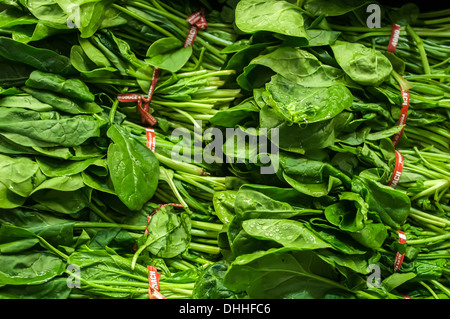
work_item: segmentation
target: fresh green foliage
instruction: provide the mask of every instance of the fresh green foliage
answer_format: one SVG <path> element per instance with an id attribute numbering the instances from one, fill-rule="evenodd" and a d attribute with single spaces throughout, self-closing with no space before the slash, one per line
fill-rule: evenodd
<path id="1" fill-rule="evenodd" d="M 449 299 L 450 177 L 449 75 L 448 10 L 423 12 L 411 2 L 398 8 L 382 7 L 380 29 L 368 28 L 367 0 L 302 0 L 187 1 L 32 0 L 24 1 L 3 1 L 0 10 L 0 237 L 0 299 L 95 299 L 195 298 L 200 299 L 338 298 L 353 299 Z M 192 26 L 186 19 L 203 8 L 208 28 L 198 30 L 193 44 L 185 48 L 185 40 Z M 395 53 L 386 52 L 394 22 L 402 25 Z M 410 93 L 406 125 L 398 125 L 405 97 L 400 90 Z M 398 151 L 403 155 L 403 171 L 392 186 Z M 150 267 L 155 267 L 159 277 L 159 293 L 149 283 Z M 154 75 L 159 75 L 151 101 L 146 100 Z M 397 254 L 405 254 L 401 267 L 394 268 Z M 231 129 L 245 136 L 236 136 L 226 136 Z M 407 243 L 401 243 L 399 230 L 405 234 Z M 394 135 L 403 134 L 398 144 L 393 142 Z"/>

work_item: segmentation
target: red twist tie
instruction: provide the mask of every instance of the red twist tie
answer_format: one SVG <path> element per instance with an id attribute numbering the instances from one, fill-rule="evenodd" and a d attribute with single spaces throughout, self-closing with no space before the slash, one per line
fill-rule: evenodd
<path id="1" fill-rule="evenodd" d="M 403 100 L 401 112 L 399 120 L 397 124 L 399 126 L 403 126 L 406 124 L 408 109 L 409 111 L 409 92 L 402 89 L 401 88 L 401 92 Z M 392 138 L 392 140 L 394 147 L 398 147 L 397 146 L 402 136 L 404 131 L 404 127 L 403 127 L 400 132 L 396 133 Z"/>
<path id="2" fill-rule="evenodd" d="M 387 51 L 391 53 L 394 53 L 398 44 L 400 33 L 401 26 L 397 24 L 393 23 L 392 26 L 392 30 L 391 35 L 388 46 Z"/>
<path id="3" fill-rule="evenodd" d="M 160 287 L 159 284 L 159 280 L 161 275 L 157 272 L 157 268 L 153 266 L 147 266 L 147 268 L 149 272 L 148 277 L 149 285 L 148 296 L 149 294 L 149 299 L 167 299 L 160 293 L 159 292 Z"/>
<path id="4" fill-rule="evenodd" d="M 397 186 L 401 177 L 403 168 L 403 157 L 401 153 L 397 150 L 395 152 L 396 157 L 396 161 L 394 171 L 392 175 L 391 179 L 388 185 L 393 188 L 395 189 Z"/>
<path id="5" fill-rule="evenodd" d="M 144 105 L 143 110 L 148 113 L 149 111 L 149 105 L 152 99 L 154 91 L 155 91 L 156 85 L 159 79 L 159 77 L 161 73 L 161 69 L 160 69 L 156 67 L 155 66 L 152 77 L 152 81 L 151 81 L 147 98 L 142 98 L 143 102 L 144 100 Z M 142 117 L 141 121 L 144 125 L 145 121 L 146 121 L 144 117 Z"/>
<path id="6" fill-rule="evenodd" d="M 141 96 L 137 94 L 133 93 L 128 93 L 130 94 L 118 94 L 117 99 L 121 102 L 137 102 L 137 109 L 140 113 L 144 121 L 148 123 L 148 124 L 152 126 L 156 124 L 157 120 L 147 111 L 146 112 L 142 106 L 142 102 L 144 101 L 144 107 L 148 107 L 149 100 L 144 98 Z"/>
<path id="7" fill-rule="evenodd" d="M 198 29 L 204 30 L 208 27 L 205 16 L 205 10 L 201 9 L 186 19 L 191 25 L 188 34 L 184 43 L 184 47 L 192 46 L 194 42 L 198 32 Z"/>
<path id="8" fill-rule="evenodd" d="M 155 132 L 154 129 L 150 128 L 146 128 L 146 135 L 147 141 L 146 146 L 151 150 L 154 152 L 155 152 L 156 142 Z"/>
<path id="9" fill-rule="evenodd" d="M 404 259 L 405 253 L 401 254 L 398 252 L 397 252 L 395 257 L 394 266 L 394 272 L 400 269 Z M 401 244 L 405 244 L 407 240 L 406 237 L 405 233 L 401 231 L 397 231 L 399 234 L 399 238 L 398 242 Z"/>

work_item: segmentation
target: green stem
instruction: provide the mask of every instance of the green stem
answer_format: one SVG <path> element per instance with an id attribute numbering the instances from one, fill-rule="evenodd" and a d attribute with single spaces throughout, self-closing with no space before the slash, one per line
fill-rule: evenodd
<path id="1" fill-rule="evenodd" d="M 127 4 L 156 13 L 167 18 L 176 24 L 182 25 L 183 26 L 189 28 L 189 22 L 185 19 L 183 19 L 167 11 L 163 10 L 160 9 L 162 9 L 161 5 L 159 9 L 146 4 L 140 2 L 132 1 L 128 2 L 127 0 Z M 153 5 L 158 5 L 154 3 Z"/>
<path id="2" fill-rule="evenodd" d="M 412 201 L 417 199 L 418 198 L 427 196 L 439 191 L 439 190 L 443 188 L 448 187 L 450 181 L 448 180 L 439 180 L 435 181 L 432 181 L 434 185 L 430 187 L 425 190 L 420 192 L 413 196 L 411 198 Z M 424 182 L 424 183 L 425 184 L 427 181 Z"/>
<path id="3" fill-rule="evenodd" d="M 98 78 L 92 79 L 94 78 L 90 79 L 83 79 L 83 81 L 87 83 L 98 84 L 118 85 L 119 86 L 139 87 L 139 83 L 135 80 L 121 79 L 114 79 Z"/>
<path id="4" fill-rule="evenodd" d="M 48 249 L 50 251 L 56 254 L 65 260 L 68 260 L 69 256 L 57 249 L 43 238 L 41 236 L 37 236 L 38 240 L 40 241 L 41 245 Z"/>
<path id="5" fill-rule="evenodd" d="M 121 228 L 126 230 L 139 231 L 144 231 L 146 228 L 146 226 L 132 225 L 114 223 L 106 222 L 75 222 L 73 226 L 75 228 Z"/>
<path id="6" fill-rule="evenodd" d="M 201 176 L 203 175 L 207 175 L 207 172 L 204 171 L 204 169 L 198 166 L 187 163 L 184 162 L 171 159 L 158 153 L 154 153 L 159 162 L 176 171 L 180 171 L 195 175 Z"/>
<path id="7" fill-rule="evenodd" d="M 202 252 L 209 254 L 215 255 L 219 254 L 221 250 L 219 247 L 215 246 L 208 245 L 204 244 L 196 243 L 191 241 L 189 245 L 189 249 Z"/>
<path id="8" fill-rule="evenodd" d="M 437 17 L 450 15 L 450 9 L 445 9 L 441 10 L 436 10 L 427 12 L 419 13 L 419 18 L 422 19 L 434 18 Z"/>
<path id="9" fill-rule="evenodd" d="M 419 36 L 413 29 L 409 24 L 406 27 L 407 33 L 412 37 L 415 42 L 419 52 L 422 62 L 425 74 L 430 74 L 431 72 L 426 52 L 423 43 L 422 39 Z"/>
<path id="10" fill-rule="evenodd" d="M 127 9 L 116 4 L 112 4 L 113 7 L 118 10 L 141 22 L 162 34 L 168 37 L 176 38 L 173 34 L 162 28 L 156 24 L 143 17 L 142 17 Z"/>
<path id="11" fill-rule="evenodd" d="M 446 16 L 448 17 L 432 19 L 427 20 L 423 20 L 424 25 L 430 26 L 428 25 L 444 24 L 450 22 L 450 17 Z"/>
<path id="12" fill-rule="evenodd" d="M 149 236 L 144 244 L 138 248 L 133 256 L 131 263 L 131 269 L 134 270 L 136 265 L 137 260 L 140 254 L 148 247 L 152 244 L 157 241 L 163 237 L 168 235 L 174 229 L 169 229 L 168 231 L 154 238 L 153 238 L 150 236 Z"/>
<path id="13" fill-rule="evenodd" d="M 176 178 L 180 180 L 180 181 L 184 181 L 205 191 L 211 194 L 215 194 L 215 190 L 212 189 L 190 178 L 185 175 L 183 176 L 180 175 L 175 173 L 174 176 Z"/>
<path id="14" fill-rule="evenodd" d="M 191 223 L 192 227 L 199 229 L 217 232 L 219 232 L 222 230 L 223 226 L 222 224 L 218 224 L 214 223 L 201 221 L 191 220 Z"/>
<path id="15" fill-rule="evenodd" d="M 419 283 L 426 288 L 435 299 L 439 299 L 439 298 L 436 294 L 427 284 L 422 281 L 419 282 Z"/>
<path id="16" fill-rule="evenodd" d="M 115 221 L 109 217 L 104 214 L 99 208 L 92 203 L 90 203 L 89 206 L 90 209 L 100 217 L 106 221 L 110 222 L 111 223 L 115 223 Z"/>
<path id="17" fill-rule="evenodd" d="M 115 99 L 117 100 L 114 100 L 109 116 L 109 120 L 111 125 L 115 122 L 115 120 L 114 122 L 116 112 L 119 104 L 119 100 Z"/>
<path id="18" fill-rule="evenodd" d="M 450 233 L 446 233 L 446 234 L 436 236 L 425 238 L 412 240 L 408 240 L 408 245 L 412 245 L 429 244 L 433 244 L 437 242 L 444 241 L 450 239 Z"/>
<path id="19" fill-rule="evenodd" d="M 208 238 L 213 238 L 213 239 L 217 238 L 218 234 L 218 232 L 213 231 L 201 230 L 193 228 L 191 230 L 191 234 L 192 236 Z"/>
<path id="20" fill-rule="evenodd" d="M 428 213 L 421 211 L 415 208 L 411 207 L 410 210 L 410 214 L 414 214 L 415 215 L 424 217 L 428 219 L 434 220 L 443 224 L 450 226 L 450 220 L 445 219 Z"/>
<path id="21" fill-rule="evenodd" d="M 450 297 L 450 289 L 446 287 L 441 283 L 438 281 L 434 279 L 430 280 L 431 284 L 432 283 L 448 296 Z"/>

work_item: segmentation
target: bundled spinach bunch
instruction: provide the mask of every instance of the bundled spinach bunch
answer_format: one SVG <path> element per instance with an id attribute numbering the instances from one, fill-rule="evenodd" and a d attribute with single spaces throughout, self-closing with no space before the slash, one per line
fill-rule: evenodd
<path id="1" fill-rule="evenodd" d="M 448 63 L 450 56 L 447 49 L 448 43 L 448 13 L 444 10 L 421 12 L 415 4 L 408 3 L 399 8 L 391 8 L 382 13 L 381 28 L 376 30 L 370 30 L 354 17 L 361 17 L 361 12 L 355 11 L 340 17 L 332 17 L 328 20 L 333 29 L 341 31 L 343 36 L 350 41 L 361 42 L 378 50 L 387 56 L 392 62 L 397 73 L 396 80 L 388 82 L 376 90 L 384 100 L 394 100 L 399 88 L 406 88 L 409 93 L 409 107 L 404 135 L 397 148 L 404 156 L 404 167 L 398 187 L 411 198 L 412 204 L 409 221 L 423 232 L 423 238 L 419 238 L 420 231 L 411 231 L 415 254 L 421 255 L 430 248 L 422 246 L 421 242 L 430 243 L 434 236 L 445 236 L 448 225 L 448 169 L 447 160 L 449 151 L 448 108 Z M 390 36 L 390 26 L 394 22 L 401 27 L 397 46 L 394 53 L 385 52 Z M 399 117 L 400 110 L 392 109 L 395 118 Z M 436 248 L 440 246 L 439 239 L 434 244 Z M 344 27 L 342 18 L 346 21 Z"/>
<path id="2" fill-rule="evenodd" d="M 156 266 L 161 277 L 161 293 L 168 298 L 189 298 L 200 270 L 218 259 L 220 251 L 216 238 L 222 226 L 213 212 L 212 197 L 217 189 L 226 190 L 226 177 L 207 177 L 216 166 L 172 160 L 171 153 L 180 141 L 170 135 L 172 129 L 181 128 L 194 135 L 192 129 L 204 126 L 196 121 L 208 120 L 220 106 L 230 104 L 239 93 L 237 89 L 220 89 L 233 71 L 221 70 L 224 55 L 207 42 L 207 51 L 197 44 L 204 43 L 203 36 L 221 47 L 232 43 L 218 37 L 233 37 L 233 30 L 229 25 L 214 23 L 214 11 L 208 19 L 211 23 L 207 33 L 200 30 L 193 48 L 180 48 L 179 39 L 187 34 L 190 26 L 184 15 L 166 4 L 135 2 L 133 7 L 110 6 L 103 2 L 80 3 L 82 25 L 75 29 L 65 25 L 71 2 L 45 3 L 30 2 L 13 4 L 1 13 L 7 23 L 1 27 L 13 37 L 1 37 L 1 62 L 7 72 L 2 74 L 0 103 L 3 114 L 1 154 L 2 158 L 1 205 L 4 217 L 1 222 L 2 296 L 6 298 L 104 298 L 148 298 L 148 271 L 145 266 Z M 161 76 L 150 110 L 159 121 L 155 128 L 155 153 L 147 145 L 146 130 L 135 104 L 118 104 L 117 93 L 141 94 L 148 91 L 153 71 L 161 66 Z M 125 23 L 135 28 L 141 28 L 142 19 L 153 25 L 155 16 L 166 21 L 164 27 L 178 35 L 172 38 L 168 31 L 143 29 L 137 42 L 129 39 L 137 34 L 134 29 L 114 28 Z M 30 264 L 29 270 L 23 271 L 17 267 L 23 264 Z M 141 52 L 143 41 L 151 55 Z M 20 36 L 34 28 L 33 36 Z M 28 280 L 12 281 L 16 276 L 22 276 Z M 69 278 L 82 285 L 69 285 Z M 173 61 L 169 64 L 159 65 L 157 61 Z M 174 202 L 179 208 L 162 205 Z M 75 266 L 81 273 L 71 273 Z"/>
<path id="3" fill-rule="evenodd" d="M 161 72 L 160 88 L 156 89 L 153 110 L 163 121 L 168 118 L 185 123 L 192 126 L 192 121 L 208 119 L 214 112 L 213 107 L 218 107 L 231 101 L 240 93 L 235 90 L 221 90 L 225 78 L 234 71 L 221 71 L 227 54 L 221 52 L 222 48 L 233 43 L 236 37 L 236 33 L 231 24 L 223 22 L 217 6 L 197 2 L 180 6 L 177 2 L 163 3 L 159 1 L 109 2 L 101 1 L 73 3 L 69 1 L 54 1 L 43 4 L 37 0 L 11 5 L 1 12 L 4 23 L 0 28 L 12 34 L 12 38 L 25 43 L 32 41 L 51 47 L 55 39 L 59 39 L 65 55 L 70 55 L 71 69 L 75 69 L 85 82 L 90 83 L 95 93 L 106 93 L 110 96 L 122 93 L 136 93 L 145 97 L 149 92 L 150 84 L 155 73 Z M 187 18 L 201 9 L 204 9 L 207 29 L 197 28 L 197 35 L 191 45 L 183 44 L 190 33 L 191 25 Z M 125 106 L 131 121 L 135 119 L 137 114 L 143 116 L 147 113 Z M 33 33 L 28 37 L 22 34 L 26 30 Z M 149 123 L 154 126 L 154 119 L 150 119 Z"/>
<path id="4" fill-rule="evenodd" d="M 132 210 L 139 209 L 152 197 L 158 184 L 159 164 L 153 153 L 147 148 L 132 138 L 127 131 L 120 127 L 120 123 L 111 122 L 108 127 L 108 112 L 94 101 L 94 97 L 87 85 L 80 80 L 49 72 L 55 63 L 61 61 L 66 63 L 67 68 L 71 67 L 68 58 L 46 49 L 37 49 L 29 45 L 20 43 L 8 38 L 1 38 L 4 43 L 2 56 L 23 64 L 38 62 L 37 69 L 31 72 L 19 94 L 7 96 L 2 99 L 3 126 L 2 130 L 3 152 L 14 155 L 38 155 L 35 160 L 30 160 L 24 165 L 29 165 L 27 178 L 18 178 L 18 181 L 29 180 L 34 183 L 27 193 L 19 193 L 24 200 L 19 201 L 19 206 L 39 185 L 43 190 L 48 182 L 56 190 L 59 184 L 48 179 L 42 184 L 45 179 L 35 177 L 35 169 L 39 165 L 45 176 L 53 178 L 66 178 L 77 180 L 73 186 L 66 185 L 72 191 L 79 190 L 86 184 L 92 189 L 114 193 Z M 40 52 L 50 55 L 54 54 L 54 59 L 38 61 Z M 137 175 L 131 179 L 124 179 L 130 170 L 135 171 Z M 83 172 L 91 166 L 95 167 L 94 172 L 84 173 L 84 178 L 88 182 L 83 182 Z M 117 165 L 119 160 L 122 169 L 108 169 Z M 5 169 L 12 169 L 15 165 L 7 165 L 5 160 Z M 15 177 L 6 173 L 5 178 Z M 13 55 L 18 51 L 22 55 Z M 64 197 L 58 200 L 64 202 Z"/>
<path id="5" fill-rule="evenodd" d="M 146 219 L 158 205 L 149 202 L 142 210 L 134 214 L 122 215 L 116 213 L 114 224 L 90 218 L 73 218 L 73 216 L 57 214 L 24 206 L 6 210 L 2 209 L 0 230 L 1 298 L 43 298 L 149 298 L 149 282 L 147 265 L 155 266 L 160 276 L 159 291 L 165 298 L 191 298 L 196 281 L 202 268 L 212 263 L 215 259 L 206 259 L 203 255 L 202 244 L 195 244 L 195 236 L 192 242 L 190 233 L 199 233 L 204 225 L 190 224 L 187 218 L 170 206 L 160 208 L 150 221 L 148 237 L 153 242 L 151 255 L 141 255 L 137 263 L 133 258 L 135 246 L 145 228 Z M 210 248 L 209 253 L 216 254 Z"/>
<path id="6" fill-rule="evenodd" d="M 190 297 L 198 268 L 211 262 L 200 255 L 204 254 L 216 259 L 219 251 L 214 239 L 221 225 L 207 222 L 211 217 L 209 207 L 196 202 L 194 188 L 204 185 L 194 179 L 204 170 L 193 165 L 173 162 L 169 157 L 162 157 L 165 163 L 161 166 L 155 154 L 136 135 L 137 125 L 125 120 L 125 115 L 110 107 L 100 104 L 85 82 L 76 77 L 67 57 L 46 49 L 41 49 L 6 38 L 1 38 L 8 45 L 2 48 L 2 56 L 12 63 L 32 69 L 27 78 L 8 86 L 1 99 L 2 123 L 2 154 L 1 207 L 4 211 L 2 247 L 2 296 L 14 298 L 19 296 L 61 298 L 77 296 L 142 297 L 144 289 L 148 293 L 148 276 L 143 277 L 142 263 L 156 266 L 175 282 L 174 272 L 186 271 L 177 292 L 166 291 L 167 297 Z M 172 192 L 183 193 L 172 202 L 180 201 L 184 204 L 181 212 L 176 212 L 169 207 L 159 210 L 150 223 L 148 236 L 142 234 L 146 227 L 147 217 L 159 206 L 148 201 L 154 196 L 159 184 L 164 182 L 170 186 L 169 190 L 160 189 L 161 203 L 167 203 Z M 67 270 L 75 262 L 83 271 L 81 291 L 69 289 L 65 279 L 72 274 Z M 116 267 L 116 256 L 122 263 L 119 276 L 108 277 L 103 268 L 105 264 Z M 101 264 L 80 265 L 78 254 L 95 258 L 105 257 Z M 197 210 L 201 220 L 191 220 L 192 215 L 189 205 Z M 18 270 L 17 265 L 29 264 L 28 273 Z M 136 273 L 130 273 L 139 267 L 141 277 L 136 284 Z M 7 278 L 23 276 L 27 281 L 14 281 Z M 133 249 L 137 241 L 140 246 L 133 260 Z M 180 181 L 188 181 L 190 195 Z M 60 67 L 66 62 L 70 73 Z M 52 58 L 39 61 L 41 54 Z M 26 224 L 22 224 L 23 213 L 27 215 Z M 121 278 L 132 278 L 131 282 L 122 282 Z M 146 237 L 152 240 L 150 249 Z M 154 250 L 158 243 L 161 249 Z"/>
<path id="7" fill-rule="evenodd" d="M 331 22 L 360 14 L 365 2 L 332 6 L 320 1 L 305 1 L 302 7 L 283 1 L 242 0 L 235 7 L 235 25 L 248 35 L 225 49 L 231 56 L 226 67 L 236 70 L 236 85 L 243 89 L 245 100 L 235 106 L 220 111 L 210 121 L 214 126 L 239 129 L 251 138 L 244 143 L 245 151 L 234 148 L 224 150 L 225 154 L 234 159 L 228 167 L 231 173 L 250 182 L 234 191 L 217 192 L 214 203 L 217 214 L 228 227 L 220 238 L 223 252 L 227 251 L 228 268 L 220 285 L 255 298 L 326 298 L 330 297 L 365 298 L 401 298 L 408 291 L 414 291 L 415 297 L 430 294 L 420 289 L 428 285 L 423 280 L 429 280 L 445 295 L 449 290 L 438 281 L 446 282 L 448 267 L 441 243 L 447 238 L 448 217 L 445 210 L 447 193 L 446 168 L 435 164 L 448 156 L 448 150 L 438 146 L 438 152 L 420 151 L 420 162 L 427 168 L 421 169 L 417 164 L 418 160 L 407 162 L 414 153 L 405 154 L 405 175 L 398 189 L 388 187 L 396 161 L 392 137 L 404 128 L 397 125 L 403 100 L 399 86 L 403 86 L 408 75 L 414 77 L 399 57 L 388 55 L 370 42 L 356 41 Z M 402 272 L 394 272 L 393 266 L 396 253 L 405 249 L 398 241 L 397 230 L 403 230 L 413 239 L 407 255 L 408 264 Z M 438 216 L 417 210 L 414 201 L 431 194 L 437 199 L 442 212 Z M 423 257 L 426 250 L 417 249 L 422 242 L 436 243 L 436 261 L 430 262 L 416 259 L 418 251 Z M 366 281 L 373 265 L 381 265 L 383 280 L 378 288 L 370 287 Z M 421 144 L 407 133 L 417 129 L 414 125 L 411 129 L 405 129 L 405 136 L 398 148 L 402 151 L 410 145 L 422 148 L 436 143 Z M 276 147 L 255 149 L 250 141 L 253 136 L 267 139 Z M 411 88 L 411 103 L 438 101 L 443 95 L 421 98 Z M 279 164 L 272 175 L 261 174 L 261 169 L 266 164 L 265 157 Z M 437 108 L 437 113 L 447 117 L 445 101 L 438 107 L 437 103 L 427 105 Z M 422 173 L 427 181 L 419 180 L 415 186 L 410 183 L 418 176 L 411 172 Z M 429 176 L 440 176 L 443 182 L 431 181 Z M 411 223 L 410 214 L 417 221 L 421 219 L 425 224 Z M 437 66 L 446 64 L 442 54 Z M 427 233 L 427 229 L 439 223 L 438 227 Z M 432 135 L 421 133 L 423 140 Z M 432 275 L 424 269 L 436 269 Z M 428 183 L 429 189 L 422 187 Z"/>

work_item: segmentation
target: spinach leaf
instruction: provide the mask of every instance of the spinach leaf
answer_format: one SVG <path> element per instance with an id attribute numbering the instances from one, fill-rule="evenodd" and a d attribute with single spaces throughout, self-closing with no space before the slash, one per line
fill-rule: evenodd
<path id="1" fill-rule="evenodd" d="M 294 155 L 288 154 L 280 154 L 280 164 L 283 179 L 296 190 L 309 196 L 320 197 L 327 195 L 332 190 L 336 187 L 343 186 L 347 188 L 351 186 L 351 179 L 346 175 L 328 163 L 317 161 Z"/>
<path id="2" fill-rule="evenodd" d="M 85 208 L 90 206 L 91 190 L 86 187 L 80 174 L 79 175 L 55 177 L 48 179 L 35 188 L 30 196 L 35 203 L 32 207 L 39 210 L 75 215 Z"/>
<path id="3" fill-rule="evenodd" d="M 30 95 L 13 95 L 11 96 L 6 96 L 0 99 L 0 106 L 14 108 L 12 107 L 24 108 L 35 111 L 40 112 L 45 112 L 54 110 L 52 106 L 48 104 L 42 102 Z"/>
<path id="4" fill-rule="evenodd" d="M 42 102 L 50 105 L 54 108 L 60 111 L 71 114 L 93 114 L 98 113 L 104 111 L 101 107 L 94 102 L 78 101 L 74 100 L 55 94 L 52 92 L 29 87 L 24 87 L 23 90 L 27 93 L 31 95 L 35 98 Z"/>
<path id="5" fill-rule="evenodd" d="M 260 112 L 260 126 L 267 128 L 278 128 L 279 136 L 284 136 L 279 141 L 278 145 L 281 150 L 302 154 L 310 150 L 314 150 L 323 149 L 333 145 L 340 134 L 353 117 L 352 113 L 344 111 L 337 115 L 331 119 L 308 124 L 292 123 L 282 120 L 275 111 L 267 106 L 264 106 Z"/>
<path id="6" fill-rule="evenodd" d="M 5 209 L 10 209 L 22 206 L 25 202 L 26 198 L 22 197 L 11 191 L 9 189 L 3 182 L 0 182 L 0 208 Z"/>
<path id="7" fill-rule="evenodd" d="M 331 47 L 337 62 L 353 81 L 362 85 L 371 86 L 377 86 L 388 79 L 393 69 L 392 65 L 388 58 L 380 52 L 374 49 L 368 47 L 360 43 L 354 43 L 338 40 Z"/>
<path id="8" fill-rule="evenodd" d="M 27 198 L 37 186 L 46 180 L 39 169 L 39 166 L 32 160 L 26 157 L 12 157 L 0 154 L 0 182 L 7 187 L 9 191 L 13 192 L 18 195 Z"/>
<path id="9" fill-rule="evenodd" d="M 190 58 L 192 54 L 192 46 L 183 47 L 183 43 L 175 38 L 163 38 L 154 42 L 149 48 L 146 55 L 148 58 L 144 60 L 151 65 L 155 67 L 173 72 L 177 72 L 187 63 Z"/>
<path id="10" fill-rule="evenodd" d="M 259 56 L 251 60 L 250 64 L 256 64 L 266 66 L 284 78 L 290 81 L 306 87 L 327 87 L 339 82 L 345 84 L 345 73 L 340 69 L 321 63 L 316 56 L 301 48 L 288 46 L 281 46 L 267 54 Z"/>
<path id="11" fill-rule="evenodd" d="M 236 197 L 237 191 L 231 190 L 225 191 L 214 192 L 213 203 L 215 212 L 218 217 L 222 223 L 226 225 L 231 222 L 234 216 L 234 204 Z"/>
<path id="12" fill-rule="evenodd" d="M 93 165 L 101 159 L 94 157 L 83 160 L 75 161 L 70 161 L 58 159 L 42 157 L 36 157 L 36 162 L 39 166 L 41 170 L 46 176 L 51 177 L 64 176 L 75 175 L 80 173 L 86 170 L 89 166 Z"/>
<path id="13" fill-rule="evenodd" d="M 26 86 L 31 87 L 36 89 L 47 90 L 67 96 L 67 97 L 88 102 L 94 102 L 95 97 L 90 91 L 88 87 L 85 83 L 78 79 L 72 78 L 67 79 L 60 75 L 56 74 L 48 73 L 37 70 L 30 73 L 30 75 L 28 79 L 25 83 Z"/>
<path id="14" fill-rule="evenodd" d="M 159 210 L 151 217 L 149 225 L 149 233 L 147 241 L 149 240 L 153 242 L 148 248 L 149 252 L 157 257 L 168 258 L 172 258 L 186 251 L 190 242 L 190 218 L 188 214 L 184 212 L 177 214 L 172 206 L 165 206 Z"/>
<path id="15" fill-rule="evenodd" d="M 52 245 L 61 245 L 69 246 L 73 244 L 74 240 L 73 232 L 75 220 L 61 218 L 51 214 L 27 208 L 22 207 L 6 211 L 1 211 L 0 222 L 3 226 L 8 225 L 18 227 L 25 229 L 43 238 Z"/>
<path id="16" fill-rule="evenodd" d="M 57 277 L 49 281 L 35 285 L 7 285 L 0 288 L 0 298 L 5 299 L 67 299 L 71 292 L 71 288 L 67 284 L 67 277 Z"/>
<path id="17" fill-rule="evenodd" d="M 39 48 L 19 42 L 7 37 L 0 37 L 0 56 L 1 56 L 9 60 L 24 63 L 44 72 L 48 72 L 63 75 L 63 76 L 73 74 L 75 70 L 73 68 L 68 57 L 59 54 L 51 50 Z"/>
<path id="18" fill-rule="evenodd" d="M 195 285 L 193 293 L 193 299 L 233 299 L 241 297 L 223 285 L 223 278 L 228 268 L 228 264 L 225 260 L 221 260 L 207 267 L 202 273 L 198 279 Z"/>
<path id="19" fill-rule="evenodd" d="M 243 229 L 249 235 L 260 240 L 267 240 L 275 241 L 283 247 L 298 250 L 307 250 L 331 248 L 331 245 L 324 241 L 310 230 L 302 224 L 304 223 L 298 221 L 285 219 L 265 219 L 259 218 L 257 219 L 252 219 L 244 221 L 242 225 Z"/>
<path id="20" fill-rule="evenodd" d="M 313 123 L 333 118 L 344 110 L 351 107 L 353 100 L 353 94 L 342 84 L 335 84 L 326 88 L 316 87 L 307 87 L 299 85 L 286 79 L 279 75 L 275 75 L 270 82 L 266 85 L 267 93 L 263 95 L 264 101 L 270 106 L 285 120 L 295 123 Z"/>
<path id="21" fill-rule="evenodd" d="M 361 0 L 339 0 L 331 2 L 324 0 L 306 0 L 304 4 L 305 9 L 311 13 L 316 16 L 324 15 L 329 16 L 340 16 L 364 6 L 372 2 L 369 1 Z"/>
<path id="22" fill-rule="evenodd" d="M 360 194 L 369 206 L 369 210 L 374 211 L 378 214 L 385 224 L 398 230 L 405 221 L 409 214 L 411 203 L 410 199 L 407 195 L 400 191 L 384 185 L 370 179 L 355 176 L 352 181 L 352 191 Z"/>
<path id="23" fill-rule="evenodd" d="M 64 272 L 65 268 L 64 262 L 57 256 L 46 252 L 40 252 L 29 251 L 15 254 L 0 254 L 0 284 L 5 285 L 42 284 L 55 277 L 60 275 Z"/>
<path id="24" fill-rule="evenodd" d="M 94 119 L 93 117 L 85 115 L 78 115 L 66 118 L 61 118 L 41 119 L 41 114 L 46 115 L 39 112 L 24 109 L 0 108 L 0 131 L 11 133 L 19 134 L 28 138 L 48 143 L 54 143 L 50 146 L 64 146 L 68 147 L 80 145 L 90 138 L 100 136 L 100 129 L 106 122 Z"/>
<path id="25" fill-rule="evenodd" d="M 224 284 L 231 289 L 237 292 L 244 291 L 248 294 L 249 298 L 269 298 L 280 299 L 285 298 L 308 299 L 321 299 L 329 297 L 344 297 L 348 294 L 343 287 L 337 281 L 337 274 L 335 268 L 323 260 L 311 251 L 287 251 L 283 248 L 279 249 L 271 249 L 237 257 L 230 266 L 224 278 Z"/>
<path id="26" fill-rule="evenodd" d="M 306 39 L 307 35 L 304 29 L 304 21 L 302 13 L 297 6 L 286 1 L 267 0 L 241 0 L 236 7 L 235 23 L 240 30 L 247 33 L 254 33 L 258 31 L 268 31 L 286 35 L 298 37 Z"/>
<path id="27" fill-rule="evenodd" d="M 121 127 L 114 123 L 109 129 L 107 133 L 108 137 L 113 141 L 110 145 L 107 152 L 107 161 L 115 191 L 123 203 L 131 210 L 139 210 L 153 195 L 158 185 L 159 173 L 159 164 L 153 152 L 135 139 Z"/>

